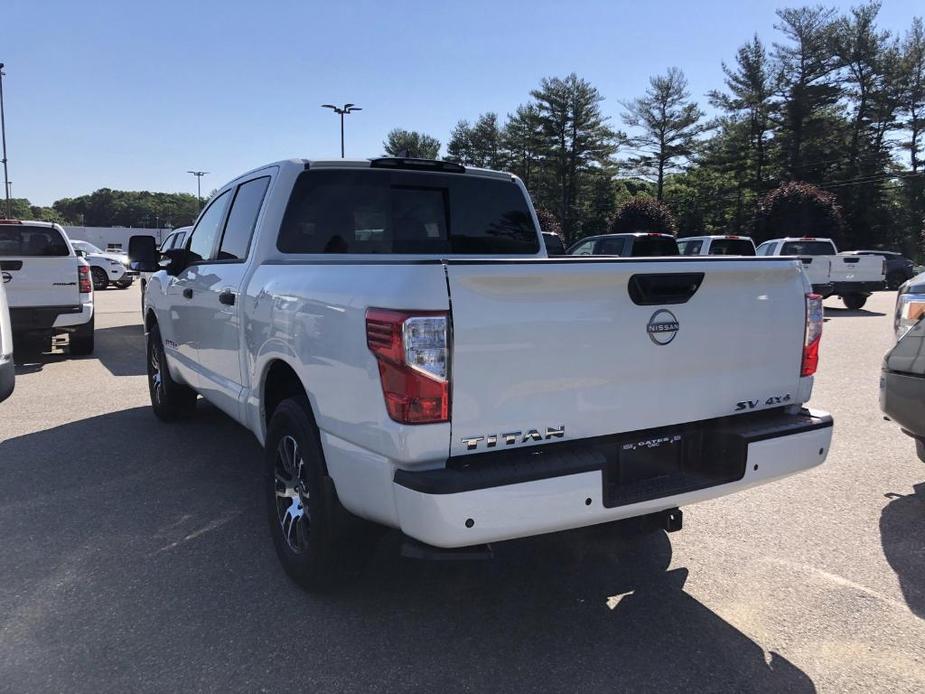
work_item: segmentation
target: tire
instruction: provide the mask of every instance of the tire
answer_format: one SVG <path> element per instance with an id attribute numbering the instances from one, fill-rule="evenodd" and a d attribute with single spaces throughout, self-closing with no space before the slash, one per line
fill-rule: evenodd
<path id="1" fill-rule="evenodd" d="M 163 421 L 174 421 L 192 416 L 196 407 L 197 393 L 187 386 L 173 381 L 168 369 L 158 325 L 155 323 L 149 332 L 146 346 L 148 387 L 153 411 L 157 417 Z"/>
<path id="2" fill-rule="evenodd" d="M 100 291 L 107 288 L 109 281 L 105 271 L 101 268 L 93 266 L 95 267 L 91 267 L 91 272 L 93 287 L 94 291 Z"/>
<path id="3" fill-rule="evenodd" d="M 867 300 L 867 296 L 860 294 L 848 294 L 841 297 L 844 304 L 850 310 L 858 310 L 864 306 Z"/>
<path id="4" fill-rule="evenodd" d="M 905 273 L 895 271 L 888 274 L 886 278 L 887 288 L 890 290 L 898 290 L 899 288 L 907 279 Z"/>
<path id="5" fill-rule="evenodd" d="M 270 420 L 265 448 L 265 495 L 267 502 L 267 515 L 274 547 L 286 573 L 302 588 L 311 592 L 329 590 L 356 576 L 370 554 L 376 538 L 374 527 L 350 514 L 340 505 L 331 478 L 327 475 L 318 431 L 314 423 L 307 400 L 303 396 L 283 400 L 274 411 Z"/>
<path id="6" fill-rule="evenodd" d="M 69 351 L 72 356 L 84 356 L 92 354 L 94 350 L 95 314 L 89 322 L 70 334 L 69 341 Z"/>

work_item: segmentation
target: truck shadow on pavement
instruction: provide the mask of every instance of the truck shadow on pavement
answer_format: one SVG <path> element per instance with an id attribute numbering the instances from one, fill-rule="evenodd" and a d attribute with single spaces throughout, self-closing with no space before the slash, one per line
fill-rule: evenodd
<path id="1" fill-rule="evenodd" d="M 48 364 L 77 359 L 86 360 L 96 359 L 115 376 L 137 376 L 146 374 L 146 363 L 143 326 L 139 324 L 95 329 L 95 353 L 84 357 L 76 357 L 69 354 L 66 337 L 59 336 L 54 339 L 52 351 L 42 351 L 27 343 L 17 345 L 13 348 L 17 375 L 22 375 L 40 372 Z"/>
<path id="2" fill-rule="evenodd" d="M 673 691 L 815 691 L 811 679 L 794 664 L 762 647 L 683 590 L 688 569 L 671 567 L 671 543 L 664 531 L 633 532 L 626 526 L 603 526 L 500 544 L 492 561 L 432 563 L 399 558 L 397 533 L 386 535 L 361 578 L 329 595 L 306 595 L 287 579 L 273 554 L 260 492 L 262 452 L 251 434 L 202 402 L 194 419 L 168 426 L 157 421 L 148 408 L 127 409 L 0 442 L 0 533 L 5 549 L 0 572 L 0 676 L 11 690 L 63 689 L 80 691 L 266 689 L 402 691 Z"/>
<path id="3" fill-rule="evenodd" d="M 882 511 L 880 521 L 881 542 L 886 559 L 897 575 L 903 595 L 909 608 L 920 618 L 925 619 L 925 481 L 914 486 L 914 492 L 905 495 L 892 493 L 885 495 L 892 500 Z"/>
<path id="4" fill-rule="evenodd" d="M 860 317 L 882 317 L 886 315 L 885 313 L 867 310 L 863 309 L 853 310 L 845 308 L 840 308 L 825 306 L 824 309 L 824 314 L 825 318 Z"/>

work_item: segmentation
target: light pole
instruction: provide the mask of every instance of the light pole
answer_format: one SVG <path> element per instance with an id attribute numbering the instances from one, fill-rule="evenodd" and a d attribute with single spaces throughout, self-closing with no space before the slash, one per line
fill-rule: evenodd
<path id="1" fill-rule="evenodd" d="M 197 197 L 199 201 L 200 207 L 202 207 L 201 186 L 201 178 L 210 172 L 204 171 L 198 171 L 188 170 L 187 173 L 194 175 L 197 179 Z"/>
<path id="2" fill-rule="evenodd" d="M 324 108 L 328 108 L 332 110 L 340 116 L 340 131 L 341 157 L 344 158 L 344 116 L 353 112 L 356 111 L 362 110 L 362 108 L 350 103 L 346 103 L 341 108 L 331 104 L 325 104 L 321 106 Z"/>
<path id="3" fill-rule="evenodd" d="M 0 62 L 0 138 L 2 138 L 2 160 L 4 171 L 5 207 L 6 209 L 5 214 L 6 218 L 11 218 L 10 185 L 8 175 L 8 168 L 6 144 L 5 131 L 5 118 L 3 96 L 3 77 L 5 73 L 3 71 L 4 64 Z"/>

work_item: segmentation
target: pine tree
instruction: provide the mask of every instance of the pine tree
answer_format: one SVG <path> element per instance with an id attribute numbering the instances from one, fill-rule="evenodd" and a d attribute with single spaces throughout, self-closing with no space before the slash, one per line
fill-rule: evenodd
<path id="1" fill-rule="evenodd" d="M 652 77 L 645 95 L 624 104 L 625 111 L 623 117 L 625 124 L 642 130 L 642 134 L 629 139 L 629 144 L 642 152 L 631 160 L 631 164 L 641 172 L 656 175 L 656 198 L 661 201 L 663 194 L 664 178 L 667 172 L 675 169 L 679 162 L 691 155 L 697 136 L 703 132 L 703 128 L 699 123 L 704 114 L 690 98 L 687 88 L 687 81 L 679 68 L 670 68 L 665 75 Z"/>

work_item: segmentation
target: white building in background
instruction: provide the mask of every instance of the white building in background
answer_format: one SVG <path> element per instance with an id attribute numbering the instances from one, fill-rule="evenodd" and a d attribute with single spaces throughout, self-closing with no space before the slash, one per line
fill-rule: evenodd
<path id="1" fill-rule="evenodd" d="M 70 239 L 87 241 L 104 250 L 111 250 L 126 253 L 128 250 L 129 238 L 134 235 L 148 235 L 154 237 L 159 245 L 163 239 L 170 233 L 171 229 L 167 228 L 162 229 L 129 227 L 103 227 L 63 226 Z"/>

